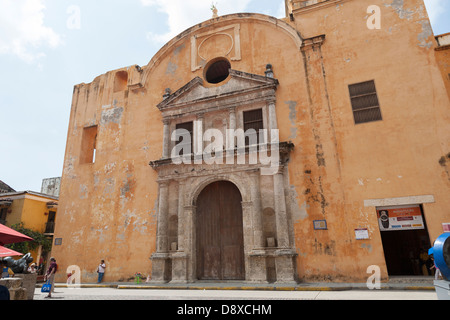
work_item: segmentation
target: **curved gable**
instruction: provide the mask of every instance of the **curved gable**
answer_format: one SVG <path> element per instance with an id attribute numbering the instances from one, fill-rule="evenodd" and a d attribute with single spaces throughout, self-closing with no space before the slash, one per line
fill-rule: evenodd
<path id="1" fill-rule="evenodd" d="M 292 44 L 299 50 L 304 42 L 299 32 L 290 25 L 282 20 L 266 15 L 250 13 L 239 13 L 219 17 L 215 19 L 211 19 L 190 28 L 181 33 L 170 41 L 159 50 L 143 70 L 140 83 L 138 87 L 146 86 L 152 71 L 159 64 L 169 55 L 178 54 L 176 51 L 183 43 L 189 43 L 190 47 L 191 71 L 194 72 L 203 68 L 209 58 L 214 58 L 218 56 L 225 57 L 232 61 L 239 61 L 243 58 L 241 48 L 242 44 L 241 29 L 242 24 L 255 24 L 268 25 L 280 32 L 287 35 L 292 40 Z M 214 56 L 205 54 L 208 48 L 218 48 Z"/>

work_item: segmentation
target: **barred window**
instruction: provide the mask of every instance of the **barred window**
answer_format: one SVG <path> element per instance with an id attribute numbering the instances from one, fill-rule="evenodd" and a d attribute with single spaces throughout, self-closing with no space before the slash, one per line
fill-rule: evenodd
<path id="1" fill-rule="evenodd" d="M 352 107 L 355 123 L 356 124 L 382 120 L 381 110 L 380 108 L 376 90 L 375 83 L 373 80 L 369 81 L 351 85 L 349 85 L 349 89 Z"/>
<path id="2" fill-rule="evenodd" d="M 193 122 L 187 122 L 185 123 L 177 124 L 176 127 L 177 132 L 176 133 L 176 155 L 185 155 L 193 153 Z"/>
<path id="3" fill-rule="evenodd" d="M 263 120 L 263 114 L 262 109 L 255 109 L 257 110 L 248 111 L 243 113 L 244 126 L 245 138 L 247 146 L 255 143 L 262 143 L 265 141 L 260 141 L 259 131 L 264 129 Z"/>

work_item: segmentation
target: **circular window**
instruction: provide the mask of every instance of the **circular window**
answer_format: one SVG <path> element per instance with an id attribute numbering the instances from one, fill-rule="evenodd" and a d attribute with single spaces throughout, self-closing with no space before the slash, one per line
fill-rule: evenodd
<path id="1" fill-rule="evenodd" d="M 229 70 L 231 67 L 231 65 L 229 61 L 225 59 L 219 59 L 221 60 L 213 60 L 207 68 L 206 67 L 205 78 L 208 83 L 214 84 L 217 84 L 225 80 L 229 75 Z"/>

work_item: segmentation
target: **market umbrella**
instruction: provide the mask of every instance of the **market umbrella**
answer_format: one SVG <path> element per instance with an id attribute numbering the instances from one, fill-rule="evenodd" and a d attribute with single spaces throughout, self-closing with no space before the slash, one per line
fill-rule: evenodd
<path id="1" fill-rule="evenodd" d="M 2 246 L 0 246 L 0 257 L 7 257 L 18 256 L 22 256 L 23 254 L 18 252 Z"/>
<path id="2" fill-rule="evenodd" d="M 28 241 L 32 241 L 35 240 L 31 238 L 8 227 L 4 225 L 0 224 L 0 245 L 23 242 Z"/>

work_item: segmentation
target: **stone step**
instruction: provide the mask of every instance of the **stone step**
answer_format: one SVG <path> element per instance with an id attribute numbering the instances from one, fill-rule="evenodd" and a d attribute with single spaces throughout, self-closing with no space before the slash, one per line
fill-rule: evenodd
<path id="1" fill-rule="evenodd" d="M 434 276 L 390 276 L 389 279 L 389 283 L 394 283 L 392 284 L 399 283 L 411 283 L 424 284 L 428 284 L 433 285 L 434 280 Z"/>

